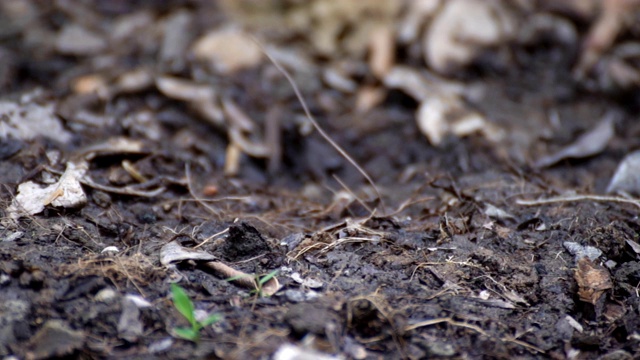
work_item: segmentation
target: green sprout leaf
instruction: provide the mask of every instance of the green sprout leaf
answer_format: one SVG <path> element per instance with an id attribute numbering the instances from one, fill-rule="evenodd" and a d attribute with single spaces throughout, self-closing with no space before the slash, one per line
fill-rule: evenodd
<path id="1" fill-rule="evenodd" d="M 178 337 L 195 342 L 199 341 L 199 331 L 191 328 L 174 328 L 173 330 Z"/>
<path id="2" fill-rule="evenodd" d="M 263 285 L 270 280 L 276 276 L 278 272 L 278 270 L 277 269 L 273 271 L 260 278 L 259 281 L 258 281 L 260 285 Z"/>
<path id="3" fill-rule="evenodd" d="M 171 284 L 171 293 L 172 291 L 174 305 L 179 312 L 187 319 L 193 327 L 197 323 L 194 313 L 194 306 L 191 300 L 186 293 L 181 287 L 176 284 Z"/>
<path id="4" fill-rule="evenodd" d="M 193 303 L 182 287 L 175 284 L 171 284 L 171 290 L 173 298 L 173 302 L 176 309 L 188 320 L 191 325 L 191 328 L 175 328 L 173 329 L 175 336 L 195 342 L 199 342 L 200 333 L 201 329 L 210 325 L 220 320 L 221 316 L 217 314 L 210 315 L 202 321 L 198 321 L 195 317 L 195 308 Z"/>
<path id="5" fill-rule="evenodd" d="M 200 324 L 202 327 L 206 327 L 217 322 L 221 319 L 221 316 L 218 314 L 214 314 L 209 316 L 201 322 L 200 323 Z"/>

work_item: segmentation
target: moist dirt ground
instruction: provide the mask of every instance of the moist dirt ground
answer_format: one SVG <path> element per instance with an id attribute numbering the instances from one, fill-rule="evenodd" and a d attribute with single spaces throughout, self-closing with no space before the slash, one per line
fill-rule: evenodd
<path id="1" fill-rule="evenodd" d="M 193 1 L 149 2 L 19 2 L 3 14 L 0 77 L 3 104 L 17 104 L 19 113 L 50 105 L 61 129 L 46 128 L 33 137 L 5 136 L 0 144 L 0 180 L 4 213 L 0 245 L 0 357 L 6 358 L 339 359 L 462 358 L 539 359 L 630 359 L 640 356 L 640 272 L 638 203 L 591 198 L 525 203 L 575 194 L 604 194 L 620 160 L 639 145 L 638 95 L 590 89 L 570 76 L 580 49 L 553 43 L 511 46 L 509 59 L 497 65 L 482 61 L 442 80 L 478 89 L 463 106 L 485 117 L 490 128 L 463 135 L 449 133 L 435 146 L 415 122 L 419 102 L 401 86 L 389 87 L 367 72 L 365 57 L 351 61 L 346 53 L 320 54 L 307 45 L 305 34 L 267 25 L 251 28 L 260 41 L 296 51 L 308 61 L 288 67 L 321 128 L 372 178 L 374 186 L 311 125 L 284 74 L 263 56 L 256 64 L 232 70 L 198 65 L 189 44 L 222 24 L 245 21 L 229 15 L 221 4 Z M 86 202 L 72 207 L 45 205 L 41 212 L 18 215 L 10 209 L 20 185 L 30 180 L 42 187 L 56 183 L 69 164 L 79 159 L 88 167 L 81 180 Z M 613 134 L 605 146 L 538 167 L 535 163 L 586 134 L 613 113 Z M 173 302 L 172 283 L 181 286 L 194 304 L 196 316 L 218 314 L 220 320 L 201 329 L 197 341 L 183 340 L 175 330 L 190 325 Z M 418 70 L 427 68 L 410 46 L 398 46 L 394 62 Z M 374 105 L 358 111 L 356 95 L 365 87 L 384 94 Z M 189 81 L 182 90 L 166 90 L 160 78 Z M 207 108 L 198 100 L 202 91 L 214 97 L 221 108 Z M 327 75 L 333 67 L 351 76 L 345 85 Z M 91 30 L 91 35 L 65 39 L 75 26 Z M 138 145 L 133 151 L 117 147 L 115 139 Z M 584 35 L 590 24 L 577 22 L 578 33 Z M 231 47 L 232 38 L 218 46 Z"/>

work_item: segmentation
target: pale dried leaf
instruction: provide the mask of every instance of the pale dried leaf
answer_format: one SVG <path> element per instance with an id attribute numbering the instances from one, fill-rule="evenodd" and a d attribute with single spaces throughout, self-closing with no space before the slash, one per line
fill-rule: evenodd
<path id="1" fill-rule="evenodd" d="M 0 103 L 0 115 L 3 119 L 0 123 L 0 139 L 4 139 L 10 136 L 19 139 L 26 140 L 30 140 L 40 136 L 62 143 L 70 142 L 72 134 L 65 130 L 55 113 L 55 107 L 53 104 L 41 105 L 29 102 L 22 104 L 14 102 L 4 101 Z"/>
<path id="2" fill-rule="evenodd" d="M 578 138 L 576 141 L 553 154 L 542 158 L 533 165 L 538 168 L 548 167 L 557 163 L 562 160 L 569 158 L 582 158 L 592 156 L 597 154 L 604 150 L 614 135 L 614 120 L 615 114 L 609 113 L 592 129 Z"/>
<path id="3" fill-rule="evenodd" d="M 154 80 L 151 71 L 145 68 L 141 68 L 129 71 L 122 74 L 118 77 L 115 83 L 115 88 L 116 92 L 131 93 L 141 91 L 150 87 L 154 84 Z"/>
<path id="4" fill-rule="evenodd" d="M 39 185 L 31 181 L 23 183 L 18 186 L 18 193 L 7 210 L 9 217 L 15 220 L 23 216 L 33 215 L 39 213 L 44 210 L 45 206 L 50 205 L 58 207 L 73 208 L 79 207 L 85 204 L 87 199 L 80 183 L 88 168 L 88 164 L 84 162 L 76 164 L 68 161 L 66 170 L 61 177 L 58 182 L 43 188 Z"/>
<path id="5" fill-rule="evenodd" d="M 222 110 L 217 104 L 217 95 L 213 88 L 209 85 L 196 83 L 189 80 L 166 76 L 161 76 L 156 79 L 156 86 L 160 92 L 169 97 L 178 100 L 184 101 L 189 103 L 203 116 L 213 124 L 219 126 L 224 123 L 224 115 Z"/>
<path id="6" fill-rule="evenodd" d="M 228 131 L 231 142 L 234 144 L 245 153 L 249 155 L 254 157 L 261 158 L 269 157 L 270 153 L 270 148 L 266 145 L 261 143 L 257 143 L 252 141 L 244 136 L 240 130 L 236 128 L 232 128 Z"/>
<path id="7" fill-rule="evenodd" d="M 568 252 L 574 255 L 576 261 L 584 257 L 586 257 L 593 261 L 597 260 L 602 254 L 602 251 L 595 247 L 582 245 L 576 242 L 567 241 L 562 244 Z"/>
<path id="8" fill-rule="evenodd" d="M 92 55 L 107 49 L 107 41 L 99 35 L 76 24 L 70 24 L 65 26 L 59 34 L 56 43 L 56 48 L 58 52 L 68 55 Z"/>
<path id="9" fill-rule="evenodd" d="M 568 323 L 568 324 L 579 332 L 581 333 L 583 332 L 583 328 L 581 324 L 577 322 L 574 318 L 566 314 L 565 319 Z"/>
<path id="10" fill-rule="evenodd" d="M 337 90 L 341 91 L 345 93 L 352 93 L 356 91 L 358 87 L 356 82 L 352 80 L 347 76 L 343 74 L 337 69 L 331 67 L 322 72 L 323 80 L 330 86 Z"/>
<path id="11" fill-rule="evenodd" d="M 370 50 L 369 57 L 369 64 L 371 71 L 377 78 L 382 79 L 391 69 L 395 60 L 395 41 L 393 29 L 389 26 L 382 26 L 377 28 L 370 34 L 369 45 Z"/>
<path id="12" fill-rule="evenodd" d="M 144 146 L 143 142 L 125 137 L 115 137 L 109 139 L 106 141 L 86 147 L 79 151 L 75 158 L 82 158 L 86 160 L 91 160 L 98 156 L 121 154 L 139 154 L 144 153 Z"/>
<path id="13" fill-rule="evenodd" d="M 413 43 L 417 40 L 421 30 L 426 20 L 432 17 L 436 12 L 440 6 L 442 0 L 415 0 L 408 3 L 408 8 L 403 18 L 399 21 L 398 40 L 404 44 L 409 44 Z"/>
<path id="14" fill-rule="evenodd" d="M 341 356 L 336 356 L 323 353 L 317 351 L 312 349 L 306 348 L 291 344 L 285 343 L 279 347 L 277 351 L 274 353 L 273 358 L 275 360 L 342 360 L 345 359 Z"/>
<path id="15" fill-rule="evenodd" d="M 356 99 L 356 111 L 359 113 L 364 113 L 372 109 L 383 101 L 386 95 L 385 89 L 381 87 L 367 86 L 362 86 L 357 90 Z"/>
<path id="16" fill-rule="evenodd" d="M 626 242 L 632 249 L 636 254 L 640 254 L 640 244 L 632 240 L 628 239 L 627 238 Z"/>
<path id="17" fill-rule="evenodd" d="M 295 281 L 297 283 L 305 287 L 313 289 L 320 288 L 324 285 L 322 281 L 310 277 L 306 277 L 304 278 L 297 272 L 295 272 L 290 275 L 291 279 Z"/>
<path id="18" fill-rule="evenodd" d="M 436 97 L 422 102 L 419 107 L 417 113 L 417 124 L 419 129 L 428 139 L 431 144 L 437 146 L 441 143 L 443 139 L 449 130 L 449 125 L 446 116 L 451 107 L 446 100 Z"/>
<path id="19" fill-rule="evenodd" d="M 447 74 L 457 70 L 473 62 L 480 52 L 488 47 L 497 46 L 503 43 L 508 39 L 515 36 L 515 17 L 508 12 L 507 8 L 494 1 L 462 0 L 452 0 L 445 2 L 443 9 L 435 17 L 424 38 L 423 44 L 427 63 L 437 72 Z"/>
<path id="20" fill-rule="evenodd" d="M 631 194 L 640 194 L 640 151 L 636 151 L 627 155 L 618 166 L 618 167 L 608 186 L 606 191 L 607 193 L 624 192 Z"/>
<path id="21" fill-rule="evenodd" d="M 160 253 L 160 261 L 163 266 L 168 266 L 174 263 L 187 260 L 195 260 L 210 261 L 216 259 L 216 257 L 204 251 L 198 250 L 194 250 L 186 248 L 182 246 L 176 241 L 172 241 L 161 248 Z"/>
<path id="22" fill-rule="evenodd" d="M 221 101 L 223 108 L 224 112 L 231 127 L 237 128 L 240 130 L 250 132 L 254 131 L 256 127 L 253 120 L 231 99 L 224 96 Z"/>
<path id="23" fill-rule="evenodd" d="M 192 102 L 213 99 L 215 95 L 213 88 L 209 85 L 199 84 L 189 80 L 168 76 L 159 76 L 156 80 L 156 85 L 159 91 L 168 97 L 178 100 Z"/>
<path id="24" fill-rule="evenodd" d="M 486 203 L 485 206 L 485 214 L 490 217 L 504 220 L 506 219 L 511 220 L 515 220 L 515 217 L 511 214 L 500 208 L 488 203 Z"/>
<path id="25" fill-rule="evenodd" d="M 192 48 L 192 51 L 196 59 L 207 62 L 212 68 L 222 73 L 227 74 L 233 73 L 237 71 L 255 66 L 261 62 L 263 54 L 259 46 L 255 43 L 253 39 L 241 30 L 236 28 L 226 28 L 207 33 L 195 42 Z"/>

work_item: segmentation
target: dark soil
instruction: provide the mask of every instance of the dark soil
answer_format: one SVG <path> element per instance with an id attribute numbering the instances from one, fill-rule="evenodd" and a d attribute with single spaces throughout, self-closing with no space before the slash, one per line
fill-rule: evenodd
<path id="1" fill-rule="evenodd" d="M 111 23 L 135 12 L 159 22 L 184 9 L 192 15 L 190 42 L 228 18 L 217 5 L 198 1 L 138 2 L 34 2 L 29 24 L 4 21 L 0 49 L 2 100 L 13 101 L 28 93 L 36 104 L 52 104 L 72 140 L 4 138 L 0 144 L 0 174 L 3 208 L 8 208 L 22 182 L 31 180 L 44 184 L 90 146 L 121 136 L 143 142 L 142 152 L 102 153 L 90 160 L 88 174 L 95 183 L 116 188 L 164 189 L 154 196 L 127 195 L 83 185 L 89 201 L 78 209 L 48 206 L 36 215 L 3 220 L 0 245 L 0 356 L 10 358 L 176 358 L 268 359 L 286 343 L 350 359 L 492 358 L 627 359 L 639 357 L 640 323 L 640 261 L 633 245 L 640 231 L 637 209 L 633 204 L 586 201 L 522 206 L 516 200 L 552 197 L 569 192 L 603 193 L 619 161 L 639 144 L 637 116 L 628 97 L 587 90 L 570 77 L 572 62 L 556 47 L 512 48 L 515 60 L 504 69 L 478 67 L 460 76 L 483 87 L 483 97 L 470 104 L 508 134 L 498 143 L 480 134 L 446 138 L 440 146 L 431 146 L 414 121 L 417 102 L 400 90 L 388 90 L 384 102 L 364 113 L 354 111 L 355 95 L 333 89 L 322 81 L 322 69 L 336 64 L 311 52 L 313 70 L 293 73 L 320 124 L 373 178 L 383 201 L 359 172 L 315 131 L 307 135 L 300 131 L 303 110 L 285 78 L 266 59 L 257 66 L 227 74 L 209 72 L 187 56 L 158 60 L 158 44 L 148 43 L 143 30 L 99 52 L 67 54 L 54 49 L 52 35 L 68 24 L 80 24 L 107 38 Z M 170 98 L 151 85 L 106 96 L 74 91 L 74 78 L 97 74 L 113 85 L 121 75 L 139 68 L 212 85 L 221 96 L 232 99 L 261 129 L 269 117 L 277 119 L 280 155 L 269 158 L 241 155 L 237 175 L 224 175 L 229 140 L 226 127 L 209 122 L 187 102 Z M 271 297 L 241 286 L 204 265 L 204 260 L 182 260 L 167 266 L 159 261 L 163 246 L 174 241 L 186 248 L 198 247 L 234 269 L 261 277 L 276 270 L 281 289 Z M 547 169 L 535 169 L 529 164 L 567 144 L 591 128 L 609 111 L 616 111 L 615 137 L 603 151 L 584 159 L 569 159 Z M 202 330 L 198 343 L 180 339 L 172 329 L 189 325 L 173 305 L 169 284 L 181 285 L 199 310 L 222 315 L 220 321 Z M 258 33 L 262 38 L 306 51 L 304 37 L 284 31 Z M 595 260 L 578 259 L 567 250 L 565 241 L 599 249 L 603 254 Z M 583 275 L 609 278 L 611 286 L 593 290 Z M 396 62 L 417 66 L 421 61 L 404 48 Z M 151 185 L 146 188 L 122 164 L 126 159 Z M 361 74 L 358 85 L 381 85 L 369 75 Z M 558 127 L 548 121 L 551 111 L 562 119 Z M 490 212 L 489 204 L 508 214 Z M 130 295 L 149 302 L 140 306 Z M 115 245 L 117 252 L 102 250 Z"/>

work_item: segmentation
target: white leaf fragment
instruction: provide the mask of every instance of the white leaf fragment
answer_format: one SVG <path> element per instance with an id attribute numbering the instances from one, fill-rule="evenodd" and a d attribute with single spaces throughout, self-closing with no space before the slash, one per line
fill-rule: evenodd
<path id="1" fill-rule="evenodd" d="M 301 347 L 291 344 L 285 343 L 279 347 L 277 351 L 274 354 L 272 359 L 277 360 L 341 360 L 345 358 L 336 354 L 336 356 L 323 353 L 317 351 L 312 349 Z"/>
<path id="2" fill-rule="evenodd" d="M 602 254 L 601 250 L 592 246 L 585 246 L 580 244 L 576 242 L 564 241 L 563 245 L 567 251 L 573 255 L 576 262 L 581 258 L 586 257 L 593 261 L 597 260 Z"/>
<path id="3" fill-rule="evenodd" d="M 319 280 L 310 277 L 304 278 L 303 279 L 299 272 L 295 272 L 290 275 L 291 279 L 305 287 L 312 288 L 310 289 L 320 288 L 323 286 L 323 282 Z"/>
<path id="4" fill-rule="evenodd" d="M 132 294 L 126 294 L 124 298 L 129 300 L 133 302 L 138 308 L 148 308 L 153 306 L 154 305 L 140 295 Z"/>
<path id="5" fill-rule="evenodd" d="M 626 156 L 619 165 L 607 188 L 606 192 L 608 193 L 625 192 L 631 194 L 640 194 L 640 151 L 635 151 Z"/>
<path id="6" fill-rule="evenodd" d="M 163 266 L 167 266 L 173 263 L 186 260 L 196 260 L 211 261 L 216 259 L 216 257 L 204 251 L 196 250 L 189 249 L 182 246 L 176 241 L 172 241 L 161 248 L 160 253 L 160 261 Z"/>
<path id="7" fill-rule="evenodd" d="M 566 314 L 565 319 L 569 325 L 579 332 L 581 333 L 583 332 L 583 328 L 581 324 L 577 322 L 574 318 Z"/>
<path id="8" fill-rule="evenodd" d="M 102 253 L 106 253 L 111 252 L 115 253 L 119 252 L 119 249 L 115 246 L 107 246 L 109 247 L 105 247 L 101 252 Z"/>
<path id="9" fill-rule="evenodd" d="M 34 103 L 28 103 L 24 104 L 6 101 L 1 101 L 0 106 L 0 139 L 4 139 L 10 136 L 19 139 L 26 140 L 30 140 L 40 136 L 54 140 L 62 143 L 66 143 L 71 140 L 71 133 L 65 130 L 55 114 L 55 109 L 54 104 L 41 105 Z"/>
<path id="10" fill-rule="evenodd" d="M 31 181 L 24 182 L 18 186 L 18 193 L 7 210 L 9 217 L 15 220 L 23 216 L 33 215 L 39 213 L 44 210 L 45 206 L 50 205 L 57 207 L 72 208 L 80 207 L 86 203 L 87 198 L 82 188 L 80 181 L 85 174 L 89 165 L 85 162 L 76 163 L 68 162 L 66 170 L 56 183 L 43 188 L 39 185 Z"/>
<path id="11" fill-rule="evenodd" d="M 485 205 L 485 211 L 484 211 L 486 215 L 493 218 L 504 219 L 514 220 L 517 218 L 511 214 L 506 211 L 491 204 L 487 203 Z"/>

